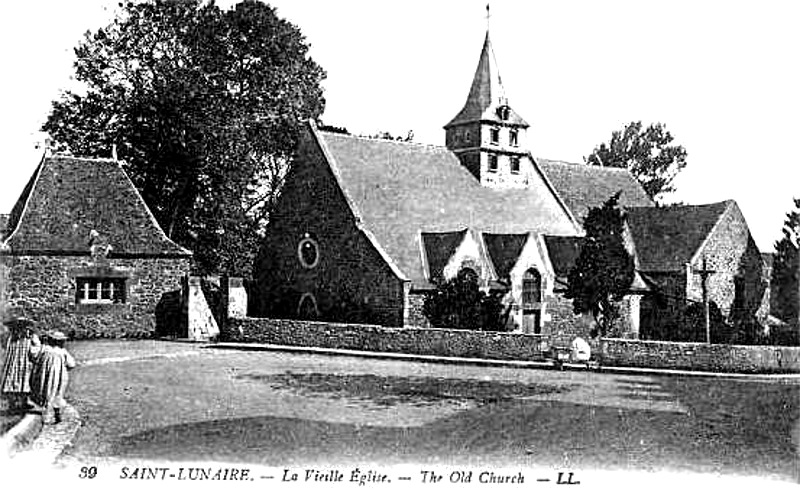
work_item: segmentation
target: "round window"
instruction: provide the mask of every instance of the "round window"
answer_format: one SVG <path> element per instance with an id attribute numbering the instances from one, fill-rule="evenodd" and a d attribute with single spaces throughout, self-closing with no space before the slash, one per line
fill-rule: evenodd
<path id="1" fill-rule="evenodd" d="M 298 258 L 302 266 L 309 269 L 316 267 L 319 261 L 319 246 L 316 240 L 307 236 L 301 240 L 298 246 Z"/>

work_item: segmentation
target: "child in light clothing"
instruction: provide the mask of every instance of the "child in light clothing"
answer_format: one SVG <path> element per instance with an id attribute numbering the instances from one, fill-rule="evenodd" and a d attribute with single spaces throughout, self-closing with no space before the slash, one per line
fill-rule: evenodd
<path id="1" fill-rule="evenodd" d="M 31 389 L 35 402 L 43 408 L 44 419 L 46 423 L 60 423 L 62 418 L 62 410 L 66 404 L 64 397 L 69 381 L 69 370 L 73 369 L 76 364 L 74 358 L 65 348 L 66 336 L 60 332 L 53 332 L 47 335 L 45 344 L 38 353 L 33 356 L 35 366 L 31 380 Z"/>

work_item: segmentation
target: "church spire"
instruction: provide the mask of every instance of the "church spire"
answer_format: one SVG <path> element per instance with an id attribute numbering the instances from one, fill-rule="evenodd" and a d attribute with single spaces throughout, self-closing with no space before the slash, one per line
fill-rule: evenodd
<path id="1" fill-rule="evenodd" d="M 490 12 L 489 7 L 487 3 L 487 28 L 484 42 L 468 96 L 464 106 L 461 110 L 445 127 L 483 120 L 494 120 L 499 118 L 498 109 L 502 107 L 507 107 L 508 103 L 502 83 L 490 37 Z M 528 126 L 522 119 L 517 116 L 519 123 Z"/>
<path id="2" fill-rule="evenodd" d="M 499 188 L 526 187 L 532 166 L 529 154 L 525 148 L 526 130 L 529 126 L 508 104 L 490 38 L 490 10 L 487 4 L 487 27 L 484 42 L 466 101 L 456 116 L 444 127 L 446 147 L 458 157 L 462 165 L 484 185 Z"/>

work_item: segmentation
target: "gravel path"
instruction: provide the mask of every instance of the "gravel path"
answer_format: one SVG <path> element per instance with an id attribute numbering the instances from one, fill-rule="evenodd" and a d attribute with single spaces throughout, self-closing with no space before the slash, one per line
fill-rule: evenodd
<path id="1" fill-rule="evenodd" d="M 765 475 L 783 479 L 797 478 L 797 443 L 800 402 L 800 385 L 659 376 L 637 376 L 578 371 L 527 370 L 334 357 L 316 355 L 206 349 L 190 344 L 143 341 L 75 343 L 70 347 L 80 361 L 69 395 L 85 422 L 63 462 L 163 460 L 237 462 L 272 466 L 321 462 L 328 464 L 376 463 L 387 464 L 488 464 L 636 470 L 673 470 L 741 475 Z"/>

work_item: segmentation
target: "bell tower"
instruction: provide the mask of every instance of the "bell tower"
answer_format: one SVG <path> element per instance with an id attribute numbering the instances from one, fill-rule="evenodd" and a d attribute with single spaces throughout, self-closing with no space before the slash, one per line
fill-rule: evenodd
<path id="1" fill-rule="evenodd" d="M 526 173 L 531 166 L 529 152 L 525 150 L 526 132 L 529 125 L 510 107 L 504 91 L 490 39 L 488 21 L 489 9 L 487 5 L 487 28 L 486 35 L 470 90 L 465 104 L 458 114 L 445 126 L 446 147 L 457 155 L 462 164 L 484 185 L 494 187 L 524 187 L 527 183 Z"/>

